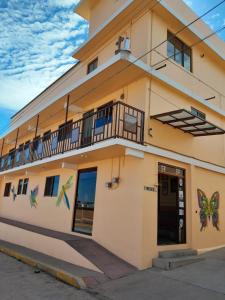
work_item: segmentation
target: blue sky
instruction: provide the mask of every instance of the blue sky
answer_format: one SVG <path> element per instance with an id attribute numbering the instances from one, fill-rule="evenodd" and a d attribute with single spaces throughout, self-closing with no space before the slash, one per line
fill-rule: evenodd
<path id="1" fill-rule="evenodd" d="M 11 116 L 31 100 L 66 71 L 73 66 L 76 61 L 70 56 L 76 48 L 84 42 L 87 37 L 88 25 L 85 21 L 73 12 L 75 6 L 80 0 L 0 0 L 0 108 L 0 131 L 3 131 L 7 125 Z M 225 4 L 224 4 L 203 19 L 215 30 L 225 24 Z M 213 6 L 222 0 L 183 0 L 198 14 L 202 14 Z M 225 41 L 225 31 L 220 33 L 220 37 Z"/>

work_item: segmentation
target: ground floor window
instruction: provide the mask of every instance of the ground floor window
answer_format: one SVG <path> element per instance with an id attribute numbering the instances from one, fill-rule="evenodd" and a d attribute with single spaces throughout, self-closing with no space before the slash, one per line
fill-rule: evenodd
<path id="1" fill-rule="evenodd" d="M 186 243 L 186 234 L 185 201 L 185 172 L 183 169 L 161 164 L 159 164 L 158 183 L 159 183 L 158 194 L 158 245 L 181 244 Z"/>
<path id="2" fill-rule="evenodd" d="M 4 197 L 9 197 L 10 196 L 11 186 L 12 184 L 11 183 L 7 183 L 5 184 Z"/>
<path id="3" fill-rule="evenodd" d="M 59 183 L 60 176 L 50 176 L 52 177 L 47 177 L 46 180 L 45 187 L 44 196 L 52 197 L 56 197 L 58 195 L 58 191 Z"/>
<path id="4" fill-rule="evenodd" d="M 73 231 L 77 232 L 91 235 L 92 233 L 93 221 L 95 201 L 97 171 L 96 167 L 91 169 L 79 170 L 78 173 L 77 188 L 75 205 L 74 218 Z"/>
<path id="5" fill-rule="evenodd" d="M 29 180 L 30 179 L 26 178 L 24 179 L 20 179 L 18 184 L 17 195 L 22 195 L 20 194 L 26 195 L 27 193 L 28 184 Z"/>

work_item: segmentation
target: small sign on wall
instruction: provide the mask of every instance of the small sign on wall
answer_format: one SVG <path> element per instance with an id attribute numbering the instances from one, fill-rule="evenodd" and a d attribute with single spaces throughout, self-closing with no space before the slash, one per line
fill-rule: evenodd
<path id="1" fill-rule="evenodd" d="M 157 186 L 144 186 L 144 190 L 150 192 L 157 192 Z"/>

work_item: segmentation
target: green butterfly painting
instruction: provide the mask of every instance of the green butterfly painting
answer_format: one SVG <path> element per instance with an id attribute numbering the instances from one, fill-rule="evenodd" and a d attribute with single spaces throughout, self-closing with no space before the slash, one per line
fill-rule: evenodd
<path id="1" fill-rule="evenodd" d="M 200 189 L 197 190 L 198 198 L 198 202 L 200 210 L 200 213 L 201 231 L 207 227 L 209 221 L 212 220 L 212 224 L 219 232 L 219 215 L 218 211 L 219 207 L 219 199 L 220 197 L 219 192 L 214 192 L 210 200 L 207 198 L 205 193 Z"/>
<path id="2" fill-rule="evenodd" d="M 37 201 L 37 197 L 39 188 L 37 185 L 32 191 L 31 189 L 30 199 L 30 203 L 31 207 L 33 207 L 37 208 L 37 203 L 38 205 Z"/>
<path id="3" fill-rule="evenodd" d="M 73 176 L 70 176 L 68 180 L 65 185 L 62 185 L 61 191 L 58 197 L 56 204 L 56 206 L 60 206 L 60 205 L 63 199 L 68 209 L 70 209 L 70 205 L 69 200 L 67 193 L 67 190 L 71 188 L 73 184 Z"/>

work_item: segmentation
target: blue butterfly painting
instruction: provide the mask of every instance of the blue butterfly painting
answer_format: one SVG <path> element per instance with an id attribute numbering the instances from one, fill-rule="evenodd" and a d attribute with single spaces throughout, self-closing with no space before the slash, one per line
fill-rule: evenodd
<path id="1" fill-rule="evenodd" d="M 37 197 L 39 188 L 37 185 L 32 191 L 31 189 L 30 200 L 31 207 L 33 207 L 37 208 L 37 203 L 38 205 L 37 201 Z"/>

